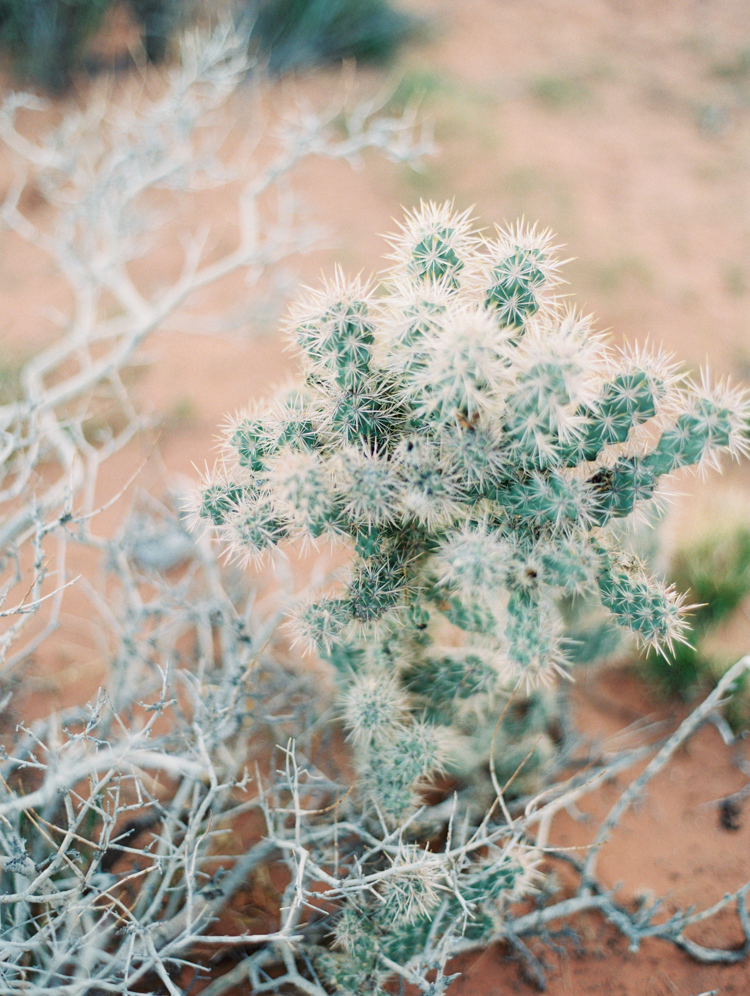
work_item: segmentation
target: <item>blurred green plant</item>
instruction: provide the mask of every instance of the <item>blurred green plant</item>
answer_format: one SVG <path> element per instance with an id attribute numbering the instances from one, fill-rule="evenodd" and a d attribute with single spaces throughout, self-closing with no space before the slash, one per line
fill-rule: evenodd
<path id="1" fill-rule="evenodd" d="M 548 75 L 538 77 L 531 82 L 531 92 L 534 97 L 550 110 L 560 111 L 587 102 L 591 97 L 590 88 L 584 80 L 575 76 L 555 76 Z"/>
<path id="2" fill-rule="evenodd" d="M 737 297 L 745 295 L 748 291 L 748 282 L 743 267 L 736 263 L 726 263 L 723 268 L 722 274 L 725 291 L 729 294 Z"/>
<path id="3" fill-rule="evenodd" d="M 654 650 L 644 657 L 643 668 L 646 677 L 665 694 L 690 698 L 704 686 L 715 683 L 732 661 L 722 660 L 705 646 L 706 640 L 722 624 L 727 622 L 750 592 L 750 526 L 735 523 L 731 528 L 716 528 L 696 542 L 678 551 L 669 571 L 669 580 L 695 604 L 687 619 L 686 642 L 675 644 L 674 653 L 668 657 Z M 747 704 L 740 695 L 733 703 L 733 725 L 748 725 Z"/>
<path id="4" fill-rule="evenodd" d="M 21 78 L 55 93 L 62 93 L 69 87 L 75 72 L 83 67 L 88 43 L 102 24 L 106 14 L 116 4 L 115 0 L 0 0 L 0 47 L 10 59 L 16 74 Z M 169 39 L 186 18 L 188 11 L 194 7 L 193 0 L 130 0 L 130 9 L 141 24 L 144 50 L 148 60 L 157 61 L 164 57 Z"/>
<path id="5" fill-rule="evenodd" d="M 21 374 L 26 358 L 14 358 L 3 351 L 0 355 L 0 405 L 15 403 L 22 395 Z"/>
<path id="6" fill-rule="evenodd" d="M 130 7 L 142 27 L 142 44 L 146 58 L 152 62 L 160 62 L 166 55 L 170 40 L 200 7 L 196 0 L 129 0 Z"/>
<path id="7" fill-rule="evenodd" d="M 252 47 L 258 52 L 273 75 L 312 65 L 352 58 L 362 61 L 383 62 L 390 58 L 406 38 L 414 34 L 420 22 L 414 17 L 391 7 L 387 0 L 239 0 L 233 6 L 236 17 L 248 19 Z M 8 55 L 17 76 L 54 93 L 64 92 L 70 85 L 75 73 L 86 66 L 87 45 L 118 0 L 0 0 L 0 49 Z M 157 62 L 165 57 L 171 37 L 202 7 L 194 0 L 128 0 L 129 9 L 141 26 L 143 50 L 147 60 Z"/>
<path id="8" fill-rule="evenodd" d="M 384 62 L 394 55 L 399 45 L 416 30 L 418 23 L 415 18 L 391 7 L 387 0 L 244 0 L 253 21 L 251 42 L 266 60 L 270 72 L 275 75 L 312 65 L 330 63 L 349 58 L 372 62 Z"/>
<path id="9" fill-rule="evenodd" d="M 745 47 L 738 51 L 733 57 L 723 61 L 718 62 L 711 68 L 711 74 L 715 77 L 719 79 L 727 80 L 732 83 L 745 83 L 750 77 L 750 48 Z"/>
<path id="10" fill-rule="evenodd" d="M 73 69 L 79 65 L 87 42 L 100 25 L 103 15 L 112 4 L 112 0 L 71 0 L 64 2 L 57 0 L 37 0 L 33 3 L 23 0 L 3 0 L 0 4 L 0 47 L 11 57 L 17 74 L 56 92 L 62 91 L 69 85 Z"/>

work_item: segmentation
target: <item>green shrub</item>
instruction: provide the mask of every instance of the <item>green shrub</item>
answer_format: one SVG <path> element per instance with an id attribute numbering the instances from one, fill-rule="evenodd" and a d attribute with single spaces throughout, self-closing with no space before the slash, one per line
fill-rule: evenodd
<path id="1" fill-rule="evenodd" d="M 714 683 L 731 661 L 722 662 L 706 648 L 706 641 L 718 626 L 729 619 L 750 591 L 750 530 L 745 524 L 736 524 L 731 528 L 717 527 L 696 542 L 679 550 L 670 568 L 669 579 L 681 590 L 686 592 L 693 606 L 687 620 L 686 642 L 679 644 L 671 656 L 655 652 L 648 653 L 644 662 L 644 674 L 665 693 L 689 698 L 703 685 Z M 740 715 L 742 696 L 737 696 L 734 705 L 736 723 L 746 724 Z"/>
<path id="2" fill-rule="evenodd" d="M 257 50 L 274 76 L 296 68 L 351 58 L 363 61 L 384 61 L 394 54 L 400 43 L 415 30 L 417 20 L 391 7 L 386 0 L 243 0 L 234 8 L 250 22 L 251 47 Z M 0 48 L 6 52 L 18 76 L 58 94 L 68 89 L 74 73 L 85 66 L 88 43 L 118 0 L 9 0 L 0 0 Z M 164 59 L 169 41 L 199 7 L 195 0 L 129 0 L 130 10 L 141 25 L 144 53 L 151 62 Z"/>
<path id="3" fill-rule="evenodd" d="M 37 0 L 33 3 L 23 0 L 3 0 L 0 4 L 0 45 L 10 56 L 19 74 L 54 91 L 62 91 L 69 85 L 71 72 L 80 64 L 86 44 L 100 24 L 104 14 L 112 4 L 112 0 Z"/>
<path id="4" fill-rule="evenodd" d="M 62 92 L 70 85 L 73 74 L 83 67 L 87 44 L 117 0 L 0 0 L 0 46 L 9 56 L 18 75 L 53 92 Z M 130 0 L 131 9 L 143 27 L 143 43 L 147 58 L 157 61 L 164 56 L 168 40 L 193 6 L 193 0 Z"/>
<path id="5" fill-rule="evenodd" d="M 399 45 L 415 28 L 416 22 L 413 18 L 391 7 L 387 0 L 261 0 L 249 5 L 254 22 L 251 37 L 253 43 L 267 60 L 269 69 L 274 74 L 281 74 L 290 70 L 352 58 L 362 61 L 384 61 L 394 54 Z"/>

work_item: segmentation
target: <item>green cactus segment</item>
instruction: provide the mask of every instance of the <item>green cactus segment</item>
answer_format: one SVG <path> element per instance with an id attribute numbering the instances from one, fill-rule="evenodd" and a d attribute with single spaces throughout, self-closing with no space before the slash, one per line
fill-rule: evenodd
<path id="1" fill-rule="evenodd" d="M 368 559 L 382 549 L 384 540 L 382 531 L 376 526 L 368 526 L 365 528 L 355 529 L 355 549 L 358 556 L 363 559 Z"/>
<path id="2" fill-rule="evenodd" d="M 588 482 L 597 498 L 596 522 L 601 525 L 607 522 L 610 518 L 628 516 L 634 509 L 637 502 L 652 499 L 656 483 L 656 476 L 647 458 L 621 458 L 611 467 L 604 468 L 596 473 Z"/>
<path id="3" fill-rule="evenodd" d="M 229 445 L 236 453 L 239 466 L 256 473 L 265 470 L 267 459 L 276 451 L 278 444 L 278 433 L 277 428 L 272 419 L 265 417 L 248 417 L 242 419 L 231 434 Z"/>
<path id="4" fill-rule="evenodd" d="M 278 442 L 280 448 L 286 446 L 294 450 L 314 449 L 319 446 L 319 439 L 311 421 L 304 419 L 300 420 L 290 420 L 287 424 L 282 424 Z"/>
<path id="5" fill-rule="evenodd" d="M 356 992 L 372 992 L 372 978 L 378 974 L 379 955 L 404 967 L 424 951 L 429 936 L 437 948 L 442 937 L 455 933 L 477 943 L 495 936 L 506 898 L 522 893 L 528 880 L 528 870 L 516 854 L 496 851 L 481 861 L 466 861 L 450 875 L 449 888 L 439 889 L 430 868 L 423 868 L 429 861 L 429 853 L 415 848 L 414 864 L 404 863 L 399 866 L 400 875 L 386 878 L 380 886 L 378 899 L 367 904 L 360 899 L 356 905 L 347 903 L 335 922 L 334 931 L 336 955 L 326 952 L 318 956 L 318 968 L 331 981 L 334 965 L 340 980 L 350 959 L 354 964 L 346 972 L 354 972 L 354 965 L 367 966 L 371 976 L 370 985 Z M 333 957 L 333 966 L 327 963 Z"/>
<path id="6" fill-rule="evenodd" d="M 541 384 L 537 382 L 529 390 L 517 392 L 509 399 L 511 403 L 509 407 L 513 417 L 506 422 L 503 442 L 507 454 L 506 459 L 509 464 L 530 470 L 553 468 L 561 463 L 562 456 L 571 447 L 561 442 L 560 433 L 564 418 L 563 408 L 566 402 L 560 402 L 553 392 L 543 397 Z"/>
<path id="7" fill-rule="evenodd" d="M 409 691 L 435 706 L 441 711 L 450 710 L 455 701 L 490 692 L 497 686 L 499 678 L 498 672 L 485 657 L 476 653 L 456 653 L 440 657 L 426 657 L 406 670 L 404 674 L 405 685 Z"/>
<path id="8" fill-rule="evenodd" d="M 313 451 L 296 452 L 290 448 L 279 452 L 269 465 L 267 483 L 278 500 L 278 506 L 287 521 L 313 537 L 318 537 L 328 530 L 335 529 L 341 515 L 341 505 L 333 491 L 330 472 L 319 456 Z"/>
<path id="9" fill-rule="evenodd" d="M 316 431 L 313 400 L 309 393 L 296 385 L 279 393 L 272 403 L 270 412 L 275 424 L 275 450 L 288 447 L 296 451 L 320 448 L 321 441 Z"/>
<path id="10" fill-rule="evenodd" d="M 468 594 L 475 597 L 487 592 L 500 589 L 506 585 L 508 576 L 508 566 L 513 553 L 509 543 L 492 531 L 485 522 L 467 525 L 461 531 L 449 533 L 441 544 L 436 557 L 437 566 L 442 584 L 459 594 Z"/>
<path id="11" fill-rule="evenodd" d="M 396 930 L 433 911 L 440 905 L 441 899 L 428 875 L 420 874 L 420 869 L 401 866 L 398 875 L 385 880 L 380 889 L 381 904 L 378 913 L 378 920 L 384 924 L 389 924 Z"/>
<path id="12" fill-rule="evenodd" d="M 602 602 L 615 616 L 619 623 L 633 631 L 645 647 L 671 647 L 675 640 L 680 640 L 685 630 L 685 624 L 681 616 L 682 610 L 681 599 L 675 594 L 674 590 L 648 575 L 640 564 L 635 564 L 628 569 L 613 565 L 599 574 L 598 581 Z"/>
<path id="13" fill-rule="evenodd" d="M 403 728 L 406 711 L 406 696 L 391 673 L 372 671 L 356 676 L 344 697 L 344 723 L 351 730 L 350 737 L 357 743 L 365 747 L 375 745 L 378 751 L 392 744 Z"/>
<path id="14" fill-rule="evenodd" d="M 517 479 L 497 496 L 510 514 L 528 522 L 534 527 L 546 526 L 558 529 L 574 523 L 590 523 L 594 515 L 595 503 L 591 488 L 588 484 L 557 470 L 545 472 L 532 472 Z"/>
<path id="15" fill-rule="evenodd" d="M 551 434 L 557 430 L 561 411 L 571 400 L 569 393 L 568 379 L 569 372 L 558 362 L 545 361 L 532 364 L 529 369 L 523 372 L 517 379 L 517 387 L 506 395 L 506 409 L 513 414 L 514 422 L 520 423 L 532 418 L 541 422 L 545 431 Z"/>
<path id="16" fill-rule="evenodd" d="M 432 333 L 439 332 L 443 316 L 454 295 L 443 285 L 439 285 L 433 289 L 431 298 L 419 292 L 424 288 L 418 288 L 415 296 L 407 295 L 400 303 L 399 311 L 395 314 L 387 313 L 383 315 L 384 322 L 392 324 L 388 339 L 390 348 L 418 357 L 423 354 L 426 338 Z"/>
<path id="17" fill-rule="evenodd" d="M 467 882 L 462 891 L 463 897 L 470 903 L 481 906 L 485 906 L 505 895 L 512 895 L 516 890 L 519 880 L 525 876 L 525 870 L 522 863 L 511 855 L 503 855 L 496 860 L 479 863 L 473 866 Z"/>
<path id="18" fill-rule="evenodd" d="M 345 292 L 341 298 L 328 306 L 317 316 L 304 318 L 295 328 L 297 343 L 306 355 L 313 369 L 328 372 L 342 389 L 355 390 L 367 377 L 369 373 L 375 325 L 369 315 L 369 303 L 364 300 Z"/>
<path id="19" fill-rule="evenodd" d="M 511 345 L 507 331 L 499 329 L 491 314 L 483 308 L 453 307 L 443 317 L 443 334 L 430 336 L 420 369 L 413 374 L 414 386 L 409 388 L 409 394 L 419 389 L 417 411 L 430 421 L 443 426 L 455 426 L 457 416 L 471 423 L 497 406 L 498 388 L 503 385 L 510 366 Z"/>
<path id="20" fill-rule="evenodd" d="M 434 921 L 432 917 L 424 916 L 412 923 L 401 925 L 396 929 L 392 926 L 382 937 L 383 953 L 391 960 L 402 965 L 407 964 L 411 958 L 423 951 L 431 932 L 434 936 Z M 444 925 L 439 934 L 445 933 L 450 929 L 457 931 L 461 937 L 471 941 L 478 942 L 491 939 L 497 932 L 497 919 L 480 907 L 471 910 L 471 915 L 467 917 L 466 908 L 454 897 L 449 897 L 446 902 L 447 906 L 441 920 Z"/>
<path id="21" fill-rule="evenodd" d="M 360 743 L 366 735 L 367 741 L 360 757 L 364 791 L 381 811 L 400 820 L 416 803 L 416 791 L 426 777 L 442 767 L 443 753 L 439 728 L 427 722 L 416 721 L 407 726 L 403 724 L 403 716 L 391 707 L 391 696 L 386 686 L 384 695 L 368 695 L 367 681 L 356 681 L 345 699 L 353 701 L 346 711 L 346 722 L 353 726 Z"/>
<path id="22" fill-rule="evenodd" d="M 438 584 L 434 577 L 426 588 L 426 596 L 448 622 L 467 633 L 486 634 L 493 633 L 497 626 L 496 616 L 484 598 L 469 598 L 465 595 L 460 597 L 447 594 L 445 588 Z"/>
<path id="23" fill-rule="evenodd" d="M 357 322 L 348 317 L 339 323 L 339 333 L 335 341 L 334 364 L 334 379 L 343 389 L 352 389 L 364 381 L 369 373 L 371 354 L 371 348 L 373 341 L 372 326 L 363 320 Z"/>
<path id="24" fill-rule="evenodd" d="M 452 233 L 449 229 L 443 228 L 422 238 L 413 248 L 409 265 L 409 272 L 418 280 L 423 280 L 435 283 L 441 282 L 456 285 L 458 276 L 465 264 L 450 243 Z"/>
<path id="25" fill-rule="evenodd" d="M 350 446 L 341 453 L 341 472 L 338 486 L 341 492 L 345 512 L 354 523 L 370 527 L 392 522 L 397 516 L 401 484 L 390 462 L 380 454 Z M 370 552 L 374 552 L 377 547 L 373 547 Z"/>
<path id="26" fill-rule="evenodd" d="M 278 445 L 280 449 L 286 446 L 293 450 L 315 449 L 319 447 L 320 441 L 312 420 L 305 417 L 290 413 L 285 418 L 283 413 L 279 423 Z"/>
<path id="27" fill-rule="evenodd" d="M 483 493 L 492 494 L 502 486 L 506 476 L 505 469 L 507 465 L 502 453 L 498 435 L 485 426 L 479 424 L 473 425 L 456 421 L 450 432 L 444 432 L 440 437 L 439 444 L 440 460 L 454 471 L 463 489 L 478 496 Z"/>
<path id="28" fill-rule="evenodd" d="M 415 956 L 424 951 L 433 923 L 433 916 L 422 916 L 413 922 L 401 925 L 396 930 L 392 924 L 385 932 L 381 940 L 382 947 L 381 949 L 386 957 L 400 965 L 406 965 Z"/>
<path id="29" fill-rule="evenodd" d="M 442 753 L 438 728 L 430 723 L 413 723 L 413 724 L 399 733 L 395 740 L 386 747 L 383 759 L 387 767 L 396 774 L 398 780 L 405 784 L 412 785 L 440 768 L 442 760 Z"/>
<path id="30" fill-rule="evenodd" d="M 381 754 L 369 763 L 364 763 L 359 770 L 363 793 L 376 803 L 380 811 L 397 822 L 401 822 L 405 816 L 414 810 L 417 797 L 410 780 L 404 771 L 397 771 L 386 762 L 393 760 L 393 751 L 388 751 L 389 758 L 384 758 Z"/>
<path id="31" fill-rule="evenodd" d="M 543 267 L 546 260 L 545 254 L 539 249 L 517 247 L 515 251 L 492 268 L 490 280 L 484 301 L 485 306 L 496 311 L 500 324 L 522 330 L 527 321 L 539 311 L 539 292 L 547 281 Z"/>
<path id="32" fill-rule="evenodd" d="M 450 519 L 458 507 L 461 491 L 457 477 L 452 468 L 446 468 L 440 460 L 438 447 L 427 438 L 409 436 L 402 441 L 395 454 L 395 466 L 402 485 L 401 498 L 402 514 L 406 520 L 412 519 L 430 529 Z"/>
<path id="33" fill-rule="evenodd" d="M 511 594 L 507 608 L 507 619 L 505 628 L 506 654 L 518 673 L 526 676 L 527 680 L 531 680 L 537 675 L 560 669 L 565 660 L 560 645 L 559 629 L 553 605 L 528 592 L 516 591 Z"/>
<path id="34" fill-rule="evenodd" d="M 563 595 L 580 594 L 593 587 L 600 567 L 601 558 L 595 546 L 589 542 L 587 537 L 581 534 L 571 537 L 561 537 L 540 542 L 534 552 L 534 558 L 539 563 L 538 574 L 548 588 Z"/>
<path id="35" fill-rule="evenodd" d="M 331 957 L 338 958 L 337 969 L 341 978 L 341 962 L 351 959 L 354 965 L 370 967 L 372 973 L 376 968 L 379 953 L 401 965 L 406 965 L 414 956 L 423 951 L 433 922 L 432 916 L 422 915 L 406 922 L 394 921 L 393 915 L 389 917 L 384 903 L 380 902 L 376 907 L 368 909 L 345 907 L 336 923 L 334 930 L 336 947 L 344 953 L 333 956 L 327 953 L 321 958 L 318 966 L 329 981 L 335 981 L 326 962 Z M 360 988 L 347 990 L 354 996 L 377 993 L 370 979 L 369 984 L 360 984 Z M 454 924 L 452 917 L 445 925 Z"/>
<path id="36" fill-rule="evenodd" d="M 643 423 L 656 415 L 658 402 L 664 394 L 664 387 L 661 381 L 643 370 L 635 369 L 619 374 L 605 386 L 593 406 L 582 409 L 587 421 L 582 437 L 576 449 L 575 462 L 594 461 L 606 446 L 624 443 L 633 427 Z"/>
<path id="37" fill-rule="evenodd" d="M 326 391 L 326 420 L 321 428 L 350 443 L 365 441 L 376 447 L 388 447 L 394 432 L 406 418 L 403 408 L 393 396 L 392 385 L 385 379 L 378 383 L 370 380 L 360 384 L 356 389 L 341 391 Z"/>
<path id="38" fill-rule="evenodd" d="M 715 450 L 730 447 L 737 424 L 737 413 L 725 404 L 710 397 L 691 398 L 690 409 L 679 416 L 673 428 L 664 432 L 653 451 L 645 459 L 657 477 L 682 467 L 700 463 Z"/>
<path id="39" fill-rule="evenodd" d="M 280 515 L 278 503 L 267 493 L 259 493 L 251 500 L 245 500 L 235 509 L 225 517 L 221 534 L 225 541 L 240 552 L 247 559 L 253 559 L 274 548 L 289 536 L 289 528 Z"/>
<path id="40" fill-rule="evenodd" d="M 346 601 L 350 609 L 352 617 L 359 622 L 370 622 L 378 619 L 384 614 L 402 601 L 407 587 L 407 575 L 406 564 L 396 551 L 390 551 L 373 556 L 366 560 L 358 559 L 353 566 L 347 590 Z"/>
<path id="41" fill-rule="evenodd" d="M 691 410 L 680 415 L 673 428 L 664 432 L 651 452 L 639 457 L 622 458 L 610 467 L 602 468 L 588 480 L 597 497 L 598 510 L 595 518 L 599 524 L 603 524 L 613 517 L 623 517 L 633 511 L 637 502 L 651 499 L 659 477 L 681 467 L 694 465 L 711 458 L 718 449 L 730 449 L 737 415 L 731 409 L 708 398 L 700 398 L 692 401 Z M 641 410 L 640 417 L 647 418 Z"/>
<path id="42" fill-rule="evenodd" d="M 430 620 L 430 612 L 423 604 L 416 602 L 408 606 L 406 612 L 406 620 L 409 630 L 416 635 L 427 630 Z"/>
<path id="43" fill-rule="evenodd" d="M 317 969 L 325 981 L 332 987 L 337 996 L 359 996 L 365 992 L 370 996 L 387 996 L 387 991 L 382 985 L 389 973 L 377 968 L 380 939 L 374 934 L 368 935 L 363 933 L 363 936 L 353 939 L 351 949 L 344 954 L 337 952 L 327 952 L 319 954 L 316 960 Z"/>
<path id="44" fill-rule="evenodd" d="M 247 489 L 235 484 L 213 483 L 200 494 L 200 500 L 198 506 L 198 517 L 209 520 L 213 526 L 220 526 L 224 524 L 228 514 L 240 507 L 246 494 Z"/>
<path id="45" fill-rule="evenodd" d="M 430 332 L 434 331 L 436 326 L 433 317 L 433 313 L 440 313 L 426 302 L 422 302 L 420 305 L 410 306 L 402 322 L 397 329 L 393 337 L 392 346 L 400 351 L 402 357 L 408 357 L 410 366 L 414 368 L 418 365 L 424 363 L 425 338 Z"/>
<path id="46" fill-rule="evenodd" d="M 351 623 L 351 613 L 345 601 L 337 597 L 326 597 L 309 603 L 296 613 L 295 622 L 298 637 L 305 646 L 314 649 L 320 654 L 331 659 L 335 649 L 341 645 L 346 627 Z M 344 655 L 340 662 L 342 667 L 347 664 L 348 658 Z"/>

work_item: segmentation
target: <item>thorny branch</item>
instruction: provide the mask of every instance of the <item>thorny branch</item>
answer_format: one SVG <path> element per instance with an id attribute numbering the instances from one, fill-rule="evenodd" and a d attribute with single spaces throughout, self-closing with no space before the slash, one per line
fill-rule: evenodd
<path id="1" fill-rule="evenodd" d="M 319 801 L 339 788 L 290 747 L 283 751 L 283 765 L 265 788 L 255 780 L 222 776 L 212 758 L 222 756 L 213 726 L 211 744 L 200 734 L 188 757 L 201 774 L 188 767 L 173 780 L 168 803 L 140 773 L 152 755 L 167 756 L 170 736 L 153 741 L 147 724 L 116 757 L 126 762 L 112 767 L 113 748 L 100 737 L 99 727 L 114 726 L 105 701 L 101 699 L 82 729 L 60 746 L 60 763 L 49 766 L 45 744 L 58 742 L 53 720 L 28 730 L 23 747 L 4 762 L 3 777 L 12 797 L 0 816 L 4 874 L 12 876 L 17 886 L 2 897 L 3 908 L 38 902 L 76 917 L 81 926 L 95 919 L 98 929 L 85 929 L 73 950 L 86 957 L 89 974 L 64 991 L 87 994 L 91 979 L 104 984 L 114 965 L 121 964 L 126 993 L 153 972 L 170 977 L 199 940 L 245 952 L 239 965 L 207 990 L 217 996 L 242 978 L 261 991 L 272 991 L 270 968 L 286 967 L 285 980 L 302 992 L 320 995 L 326 991 L 304 967 L 304 951 L 315 951 L 325 933 L 326 912 L 338 897 L 369 891 L 399 873 L 400 831 L 380 836 L 367 833 L 349 806 L 334 823 L 319 821 Z M 652 922 L 658 906 L 633 914 L 590 878 L 584 879 L 585 864 L 550 849 L 550 855 L 576 864 L 582 883 L 577 895 L 518 917 L 508 911 L 498 934 L 525 958 L 523 937 L 545 936 L 551 922 L 598 910 L 627 936 L 634 950 L 648 936 L 670 941 L 698 961 L 733 963 L 746 956 L 750 940 L 746 898 L 750 882 L 704 911 L 676 914 L 664 922 Z M 210 926 L 230 897 L 252 879 L 254 869 L 276 863 L 287 869 L 289 880 L 278 929 L 223 934 Z M 449 958 L 478 945 L 456 932 L 432 936 L 417 962 L 401 966 L 389 960 L 383 965 L 428 992 L 443 992 L 451 977 L 443 972 Z M 454 866 L 484 848 L 531 830 L 523 818 L 471 832 L 469 812 L 456 797 L 452 822 L 465 828 L 441 853 L 424 852 L 424 862 Z M 746 940 L 740 949 L 725 951 L 705 948 L 685 936 L 686 930 L 734 902 Z M 239 855 L 221 855 L 210 842 L 247 807 L 246 799 L 265 814 L 266 837 Z M 735 665 L 719 693 L 702 704 L 663 745 L 655 759 L 662 763 L 710 713 L 750 661 L 746 658 Z M 153 811 L 149 843 L 143 845 L 119 823 L 123 814 L 140 814 Z M 56 932 L 42 929 L 20 947 L 28 954 L 58 950 L 58 968 L 62 954 Z M 13 783 L 23 772 L 41 771 L 45 785 L 56 784 L 57 792 L 20 792 Z M 83 767 L 65 765 L 65 752 L 91 743 L 88 791 Z M 21 841 L 19 814 L 28 812 L 40 832 L 31 847 Z M 150 721 L 170 708 L 166 679 Z M 331 858 L 334 838 L 348 851 L 334 873 Z M 50 967 L 33 980 L 39 993 L 56 978 Z M 92 815 L 101 828 L 98 840 L 86 836 L 83 826 Z M 393 860 L 375 872 L 365 872 L 377 855 L 390 854 Z M 199 728 L 205 729 L 216 703 L 207 703 Z M 417 819 L 435 826 L 434 815 L 427 806 Z M 422 974 L 439 965 L 443 984 Z M 64 836 L 50 860 L 49 839 Z M 137 880 L 137 903 L 124 899 Z M 119 935 L 123 962 L 111 947 Z M 60 808 L 60 797 L 66 798 L 67 818 Z M 628 788 L 622 797 L 632 801 L 634 793 Z M 245 757 L 253 751 L 244 739 Z M 101 950 L 105 938 L 111 949 Z"/>
<path id="2" fill-rule="evenodd" d="M 301 228 L 289 190 L 289 176 L 310 155 L 353 162 L 368 148 L 412 164 L 432 149 L 429 138 L 412 113 L 390 118 L 379 105 L 302 110 L 275 135 L 249 136 L 259 155 L 244 147 L 233 165 L 219 158 L 224 129 L 219 111 L 251 71 L 245 38 L 221 26 L 211 35 L 186 38 L 181 59 L 152 97 L 143 92 L 131 100 L 92 99 L 82 112 L 68 115 L 46 139 L 30 140 L 17 119 L 44 106 L 30 95 L 12 94 L 0 111 L 0 135 L 17 156 L 18 170 L 0 209 L 4 226 L 46 255 L 73 293 L 63 332 L 20 369 L 17 394 L 0 405 L 0 614 L 7 626 L 0 635 L 4 684 L 56 628 L 69 585 L 86 590 L 103 623 L 103 645 L 111 666 L 110 690 L 93 703 L 20 729 L 0 761 L 0 987 L 6 994 L 130 993 L 157 976 L 169 992 L 181 992 L 174 982 L 230 897 L 279 851 L 273 840 L 256 843 L 243 853 L 223 853 L 228 827 L 258 810 L 256 791 L 241 766 L 290 727 L 307 742 L 318 695 L 279 663 L 284 651 L 274 643 L 285 594 L 263 599 L 240 578 L 222 569 L 209 545 L 188 535 L 177 509 L 142 498 L 143 507 L 114 538 L 94 534 L 97 484 L 109 458 L 150 425 L 130 399 L 123 375 L 150 335 L 200 289 L 239 271 L 256 281 L 269 266 L 311 245 L 317 234 Z M 236 244 L 222 256 L 208 258 L 207 230 L 186 235 L 182 270 L 170 285 L 150 291 L 135 278 L 132 263 L 150 252 L 149 236 L 164 222 L 150 207 L 149 193 L 162 188 L 184 198 L 208 186 L 232 183 L 241 187 Z M 72 543 L 100 550 L 110 575 L 105 587 L 67 576 L 66 553 Z M 215 936 L 218 945 L 295 944 L 291 921 L 284 929 Z M 104 403 L 119 407 L 121 422 L 91 433 Z M 35 215 L 24 206 L 23 192 L 37 188 L 49 209 Z M 41 612 L 45 622 L 23 647 L 17 645 L 24 625 Z M 180 580 L 158 573 L 181 562 Z M 6 709 L 13 696 L 11 683 L 1 703 Z"/>
<path id="3" fill-rule="evenodd" d="M 122 379 L 124 368 L 134 362 L 144 341 L 200 289 L 239 271 L 256 280 L 271 265 L 310 246 L 317 233 L 303 231 L 291 210 L 280 204 L 276 218 L 269 217 L 268 192 L 310 155 L 352 161 L 366 149 L 375 148 L 395 159 L 412 163 L 432 149 L 411 112 L 400 118 L 385 117 L 380 106 L 359 107 L 346 120 L 347 134 L 341 138 L 341 106 L 323 112 L 303 111 L 276 135 L 276 150 L 258 160 L 223 166 L 215 145 L 224 134 L 214 116 L 250 71 L 244 38 L 220 27 L 210 38 L 186 38 L 181 66 L 172 71 L 163 96 L 112 107 L 108 101 L 93 101 L 85 111 L 68 116 L 46 140 L 31 142 L 16 126 L 18 111 L 39 109 L 38 99 L 22 94 L 11 95 L 0 112 L 0 136 L 19 156 L 19 172 L 0 209 L 5 226 L 42 250 L 69 283 L 74 300 L 66 332 L 30 360 L 20 372 L 20 397 L 0 406 L 0 452 L 2 456 L 0 542 L 6 568 L 16 562 L 17 550 L 29 541 L 35 548 L 34 581 L 12 630 L 1 639 L 3 658 L 26 620 L 42 603 L 47 567 L 43 540 L 51 533 L 60 538 L 58 574 L 64 569 L 65 540 L 76 530 L 78 540 L 94 541 L 83 525 L 94 510 L 95 486 L 105 461 L 149 425 L 130 400 Z M 206 232 L 194 232 L 187 240 L 182 271 L 171 285 L 150 293 L 136 283 L 131 271 L 132 260 L 148 254 L 150 230 L 162 222 L 143 199 L 156 187 L 191 192 L 205 186 L 241 182 L 238 244 L 216 260 L 204 259 Z M 85 425 L 97 411 L 102 390 L 107 389 L 125 416 L 123 427 L 91 443 Z M 32 183 L 57 210 L 54 221 L 44 227 L 21 210 L 21 193 Z M 34 478 L 42 462 L 58 471 L 41 489 Z M 18 568 L 1 589 L 0 602 L 21 583 Z M 18 665 L 33 644 L 6 664 Z M 115 315 L 107 299 L 118 302 Z"/>

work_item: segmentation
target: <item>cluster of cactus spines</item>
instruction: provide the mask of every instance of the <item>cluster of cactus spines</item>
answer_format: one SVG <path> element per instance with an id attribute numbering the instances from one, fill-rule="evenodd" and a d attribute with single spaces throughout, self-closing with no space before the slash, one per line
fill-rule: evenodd
<path id="1" fill-rule="evenodd" d="M 351 545 L 351 564 L 338 587 L 299 605 L 295 621 L 298 638 L 335 665 L 342 687 L 342 713 L 358 757 L 362 793 L 382 819 L 398 824 L 417 803 L 419 783 L 444 760 L 467 727 L 466 716 L 497 713 L 498 698 L 521 681 L 530 691 L 566 666 L 565 641 L 556 606 L 562 596 L 598 594 L 606 609 L 646 647 L 669 648 L 684 635 L 681 597 L 618 547 L 607 527 L 652 499 L 662 477 L 684 465 L 711 466 L 722 451 L 738 456 L 747 450 L 748 401 L 739 392 L 690 383 L 661 353 L 614 349 L 559 297 L 559 258 L 549 233 L 521 224 L 488 240 L 475 232 L 467 213 L 431 204 L 412 212 L 392 241 L 392 264 L 377 287 L 340 274 L 294 309 L 288 327 L 302 364 L 301 383 L 232 421 L 224 437 L 221 471 L 197 496 L 196 510 L 238 556 L 251 561 L 287 542 L 327 539 Z"/>
<path id="2" fill-rule="evenodd" d="M 508 903 L 526 894 L 533 888 L 538 877 L 525 848 L 512 842 L 502 847 L 490 846 L 482 859 L 458 861 L 449 874 L 445 874 L 438 856 L 411 844 L 402 844 L 392 861 L 397 874 L 385 876 L 373 902 L 347 906 L 336 919 L 334 951 L 318 957 L 318 967 L 339 993 L 359 995 L 364 992 L 385 996 L 386 990 L 381 987 L 389 973 L 381 967 L 384 961 L 404 965 L 423 951 L 430 937 L 435 947 L 439 938 L 459 922 L 464 938 L 480 942 L 497 935 L 502 926 L 503 913 Z M 460 881 L 460 898 L 454 889 Z"/>

